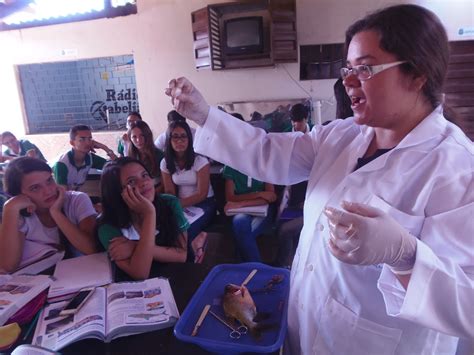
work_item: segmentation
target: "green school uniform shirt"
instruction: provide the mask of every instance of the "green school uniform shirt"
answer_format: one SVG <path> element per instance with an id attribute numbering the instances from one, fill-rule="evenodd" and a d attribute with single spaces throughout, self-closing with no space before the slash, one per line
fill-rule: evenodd
<path id="1" fill-rule="evenodd" d="M 163 200 L 168 204 L 173 212 L 173 214 L 176 219 L 179 232 L 185 232 L 189 227 L 189 223 L 184 215 L 182 208 L 179 201 L 175 196 L 167 194 L 161 194 L 157 197 Z M 99 239 L 103 247 L 107 250 L 110 242 L 113 238 L 125 235 L 120 228 L 108 224 L 104 224 L 99 227 L 98 232 Z M 160 243 L 160 234 L 158 233 L 155 240 L 156 245 L 165 246 Z"/>
<path id="2" fill-rule="evenodd" d="M 265 186 L 264 182 L 251 178 L 251 187 L 248 183 L 249 178 L 245 175 L 234 169 L 226 165 L 223 170 L 222 174 L 225 179 L 229 179 L 233 180 L 234 184 L 234 193 L 237 195 L 263 191 L 265 190 Z"/>

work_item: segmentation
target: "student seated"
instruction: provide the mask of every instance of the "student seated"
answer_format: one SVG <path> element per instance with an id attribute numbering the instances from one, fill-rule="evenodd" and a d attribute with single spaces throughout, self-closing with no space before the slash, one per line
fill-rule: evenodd
<path id="1" fill-rule="evenodd" d="M 93 153 L 96 149 L 100 149 L 104 150 L 111 160 L 117 159 L 114 152 L 105 145 L 92 139 L 91 127 L 84 125 L 76 125 L 71 128 L 69 133 L 72 149 L 68 152 L 62 155 L 59 159 L 53 166 L 54 176 L 57 183 L 64 186 L 69 190 L 76 190 L 84 183 L 91 168 L 102 169 L 107 160 Z"/>
<path id="2" fill-rule="evenodd" d="M 308 121 L 309 112 L 308 107 L 300 103 L 293 105 L 290 111 L 290 118 L 292 126 L 292 132 L 297 132 L 308 133 L 312 130 L 312 125 Z"/>
<path id="3" fill-rule="evenodd" d="M 194 206 L 203 210 L 204 214 L 192 223 L 188 231 L 188 261 L 193 260 L 198 263 L 202 261 L 205 251 L 207 238 L 207 234 L 203 231 L 211 222 L 216 212 L 216 202 L 214 198 L 214 193 L 210 181 L 210 164 L 206 157 L 195 154 L 193 147 L 193 139 L 190 127 L 185 121 L 176 121 L 171 123 L 168 127 L 165 154 L 165 158 L 161 163 L 161 170 L 165 193 L 171 194 L 178 197 L 183 208 Z"/>
<path id="4" fill-rule="evenodd" d="M 268 204 L 273 203 L 276 199 L 276 195 L 272 184 L 262 182 L 251 178 L 228 166 L 225 166 L 222 174 L 225 180 L 225 192 L 227 204 L 223 207 L 225 212 L 230 209 Z M 269 206 L 269 210 L 266 217 L 253 216 L 248 214 L 241 213 L 233 216 L 232 225 L 233 231 L 238 253 L 244 262 L 262 262 L 256 241 L 256 237 L 262 232 L 271 221 L 272 215 L 272 206 Z"/>
<path id="5" fill-rule="evenodd" d="M 8 161 L 21 156 L 27 156 L 40 159 L 46 161 L 43 155 L 37 146 L 27 140 L 22 139 L 18 140 L 12 132 L 6 131 L 0 134 L 0 162 Z M 7 149 L 2 154 L 2 145 L 6 145 Z"/>
<path id="6" fill-rule="evenodd" d="M 130 127 L 127 132 L 127 134 L 131 142 L 128 146 L 127 156 L 140 160 L 145 166 L 150 173 L 154 180 L 155 189 L 159 193 L 163 192 L 163 187 L 161 183 L 160 164 L 164 156 L 163 152 L 157 148 L 155 146 L 153 142 L 153 135 L 151 130 L 147 123 L 141 120 L 131 123 Z"/>
<path id="7" fill-rule="evenodd" d="M 153 261 L 162 262 L 185 262 L 187 253 L 187 235 L 186 231 L 189 226 L 177 198 L 173 196 L 164 194 L 160 195 L 155 192 L 152 177 L 142 162 L 125 156 L 105 165 L 101 179 L 101 184 L 103 211 L 99 221 L 98 235 L 101 243 L 117 266 L 134 279 L 146 279 L 149 275 L 151 266 Z"/>
<path id="8" fill-rule="evenodd" d="M 130 138 L 127 132 L 125 132 L 120 139 L 118 144 L 117 151 L 120 157 L 122 157 L 127 156 L 128 152 L 128 148 L 130 144 Z M 133 111 L 128 114 L 128 115 L 126 119 L 126 127 L 127 131 L 128 131 L 132 123 L 134 123 L 138 121 L 142 121 L 142 117 L 139 112 Z"/>
<path id="9" fill-rule="evenodd" d="M 186 122 L 186 118 L 181 115 L 177 112 L 177 111 L 173 110 L 169 112 L 168 111 L 167 117 L 168 125 L 172 123 L 177 121 L 181 121 Z M 157 148 L 163 151 L 164 151 L 166 146 L 166 141 L 167 133 L 166 131 L 162 133 L 161 133 L 155 141 L 154 143 Z M 195 134 L 196 130 L 195 128 L 190 127 L 193 138 Z"/>
<path id="10" fill-rule="evenodd" d="M 26 243 L 33 243 L 54 245 L 60 249 L 62 244 L 66 242 L 79 252 L 85 254 L 90 254 L 96 252 L 96 242 L 94 236 L 94 232 L 96 224 L 96 214 L 91 202 L 87 195 L 81 192 L 66 191 L 62 186 L 57 185 L 52 175 L 52 171 L 45 161 L 35 158 L 22 157 L 12 160 L 6 170 L 4 179 L 6 192 L 12 196 L 4 205 L 2 223 L 0 230 L 0 268 L 10 272 L 16 269 L 21 262 L 24 248 Z"/>

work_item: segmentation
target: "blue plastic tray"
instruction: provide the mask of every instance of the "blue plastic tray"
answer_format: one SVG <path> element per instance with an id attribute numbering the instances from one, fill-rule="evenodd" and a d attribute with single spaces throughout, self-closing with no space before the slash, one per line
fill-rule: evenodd
<path id="1" fill-rule="evenodd" d="M 196 344 L 209 351 L 220 353 L 231 353 L 250 352 L 267 353 L 276 351 L 282 346 L 287 330 L 287 313 L 290 278 L 289 270 L 271 267 L 260 263 L 245 263 L 241 264 L 222 264 L 213 268 L 193 297 L 175 326 L 174 333 L 177 338 L 183 341 Z M 231 283 L 240 285 L 254 268 L 259 270 L 246 286 L 251 293 L 257 308 L 257 312 L 265 312 L 270 314 L 270 318 L 263 322 L 275 324 L 275 327 L 263 332 L 261 338 L 257 340 L 249 334 L 243 336 L 239 339 L 233 339 L 229 337 L 230 329 L 223 325 L 209 313 L 204 320 L 197 335 L 193 337 L 191 334 L 205 305 L 210 304 L 213 311 L 224 318 L 224 314 L 221 303 L 225 285 Z M 254 290 L 263 288 L 273 275 L 283 275 L 285 279 L 279 284 L 275 284 L 271 292 L 251 292 Z"/>

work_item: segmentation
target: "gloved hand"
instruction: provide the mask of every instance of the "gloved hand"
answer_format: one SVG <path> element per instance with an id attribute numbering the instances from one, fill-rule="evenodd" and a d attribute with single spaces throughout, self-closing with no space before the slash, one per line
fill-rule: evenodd
<path id="1" fill-rule="evenodd" d="M 416 239 L 395 220 L 383 211 L 365 204 L 353 203 L 344 201 L 342 205 L 344 211 L 330 207 L 326 207 L 324 212 L 328 219 L 330 231 L 329 249 L 334 256 L 344 262 L 352 264 L 369 265 L 383 263 L 388 264 L 395 273 L 403 274 L 403 271 L 411 270 L 415 262 L 416 248 Z"/>
<path id="2" fill-rule="evenodd" d="M 170 80 L 168 86 L 165 90 L 166 95 L 171 96 L 172 103 L 177 112 L 186 118 L 191 120 L 202 126 L 206 121 L 210 108 L 209 106 L 201 94 L 193 85 L 189 80 L 183 77 Z"/>

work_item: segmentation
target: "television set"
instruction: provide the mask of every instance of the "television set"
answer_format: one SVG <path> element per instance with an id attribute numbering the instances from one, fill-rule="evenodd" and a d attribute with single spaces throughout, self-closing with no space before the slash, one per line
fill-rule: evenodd
<path id="1" fill-rule="evenodd" d="M 223 44 L 223 50 L 224 54 L 229 56 L 236 55 L 244 55 L 262 53 L 264 49 L 264 45 L 263 18 L 260 16 L 253 16 L 251 17 L 241 17 L 229 19 L 224 21 Z"/>

